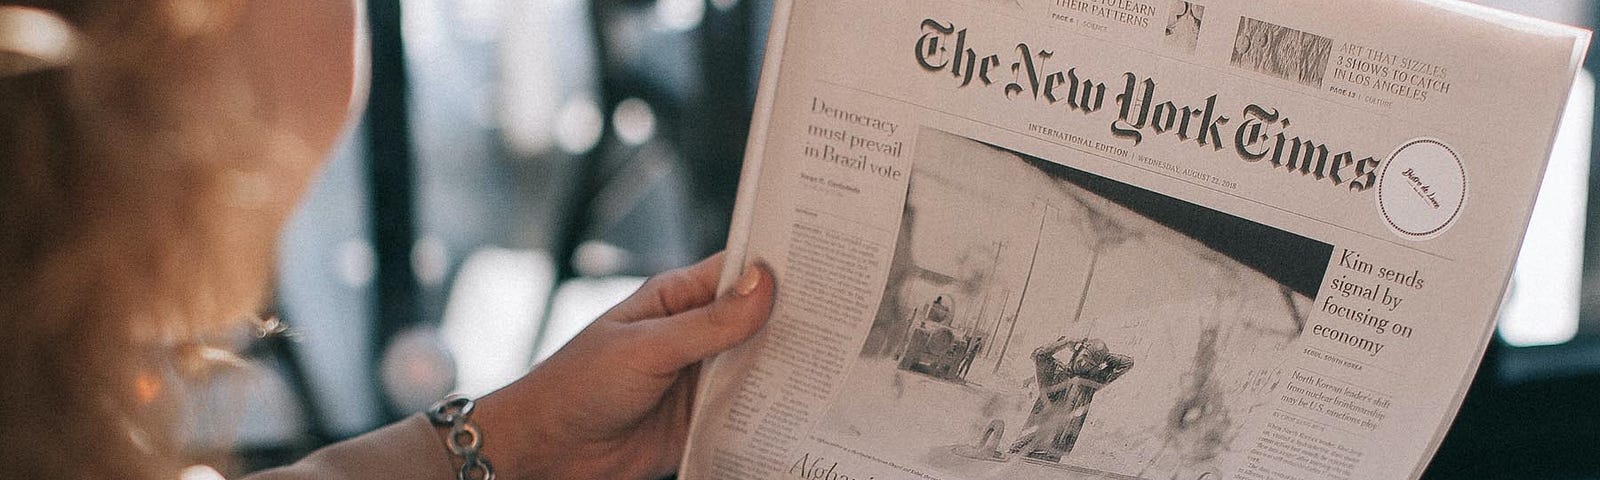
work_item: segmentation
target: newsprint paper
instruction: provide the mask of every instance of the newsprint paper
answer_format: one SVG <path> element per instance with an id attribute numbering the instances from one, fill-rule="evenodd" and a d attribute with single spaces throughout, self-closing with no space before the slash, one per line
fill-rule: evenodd
<path id="1" fill-rule="evenodd" d="M 1388 0 L 778 0 L 731 237 L 726 282 L 743 262 L 761 259 L 775 271 L 779 293 L 771 320 L 756 339 L 706 365 L 682 475 L 685 479 L 938 479 L 1416 479 L 1444 435 L 1484 351 L 1588 33 L 1456 3 Z"/>

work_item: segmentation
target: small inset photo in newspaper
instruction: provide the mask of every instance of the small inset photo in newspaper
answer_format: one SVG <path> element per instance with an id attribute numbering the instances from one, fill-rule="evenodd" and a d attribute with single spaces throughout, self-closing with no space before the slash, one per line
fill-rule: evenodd
<path id="1" fill-rule="evenodd" d="M 920 131 L 904 210 L 885 291 L 868 337 L 838 399 L 819 423 L 816 434 L 845 447 L 874 452 L 886 461 L 929 470 L 942 478 L 1213 478 L 1226 468 L 1221 462 L 1253 442 L 1244 419 L 1262 417 L 1271 407 L 1277 369 L 1304 328 L 1332 254 L 1331 245 L 1062 165 L 941 131 Z"/>
<path id="2" fill-rule="evenodd" d="M 1171 50 L 1187 54 L 1191 54 L 1195 51 L 1203 21 L 1205 6 L 1185 0 L 1173 0 L 1170 5 L 1166 19 L 1163 40 L 1164 45 Z"/>
<path id="3" fill-rule="evenodd" d="M 1240 17 L 1230 62 L 1233 66 L 1314 87 L 1321 87 L 1330 60 L 1332 42 L 1330 38 L 1247 17 Z"/>

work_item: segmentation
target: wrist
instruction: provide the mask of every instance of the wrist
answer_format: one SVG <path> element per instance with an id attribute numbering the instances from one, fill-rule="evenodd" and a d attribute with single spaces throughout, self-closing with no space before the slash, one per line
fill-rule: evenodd
<path id="1" fill-rule="evenodd" d="M 551 406 L 530 396 L 519 388 L 522 381 L 513 384 L 479 399 L 474 415 L 485 439 L 482 454 L 493 461 L 497 480 L 544 479 L 556 478 L 555 459 L 559 453 L 553 450 L 556 440 L 542 421 L 549 415 L 539 409 Z"/>

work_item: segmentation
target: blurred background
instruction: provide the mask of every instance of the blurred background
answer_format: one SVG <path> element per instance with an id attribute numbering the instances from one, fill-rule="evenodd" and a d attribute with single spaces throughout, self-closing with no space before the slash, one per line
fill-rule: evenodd
<path id="1" fill-rule="evenodd" d="M 194 416 L 228 418 L 194 424 L 226 427 L 192 434 L 198 448 L 240 451 L 232 471 L 248 471 L 289 462 L 318 446 L 358 434 L 417 411 L 451 391 L 480 396 L 516 378 L 654 273 L 688 263 L 723 248 L 764 46 L 770 0 L 367 0 L 373 53 L 373 84 L 368 111 L 325 170 L 282 238 L 274 313 L 292 328 L 288 335 L 252 340 L 246 351 L 257 367 L 227 375 L 194 393 Z M 1600 479 L 1600 332 L 1600 215 L 1600 182 L 1591 145 L 1596 137 L 1594 81 L 1587 72 L 1579 79 L 1494 340 L 1459 417 L 1424 478 Z M 1593 0 L 1482 0 L 1484 4 L 1593 29 L 1600 12 Z M 1600 66 L 1592 49 L 1585 72 Z"/>

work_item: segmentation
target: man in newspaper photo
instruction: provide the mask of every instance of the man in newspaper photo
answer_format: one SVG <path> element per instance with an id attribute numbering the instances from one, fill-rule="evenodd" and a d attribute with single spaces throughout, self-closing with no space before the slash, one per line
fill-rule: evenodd
<path id="1" fill-rule="evenodd" d="M 1063 336 L 1056 341 L 1038 348 L 1031 354 L 1036 366 L 1036 380 L 1040 392 L 1024 428 L 1030 429 L 1011 448 L 1012 453 L 1024 452 L 1028 458 L 1055 463 L 1072 450 L 1085 423 L 1088 407 L 1097 391 L 1132 369 L 1133 359 L 1129 356 L 1111 353 L 1103 341 L 1089 338 L 1073 339 Z M 1063 362 L 1055 357 L 1064 350 L 1072 354 Z"/>

